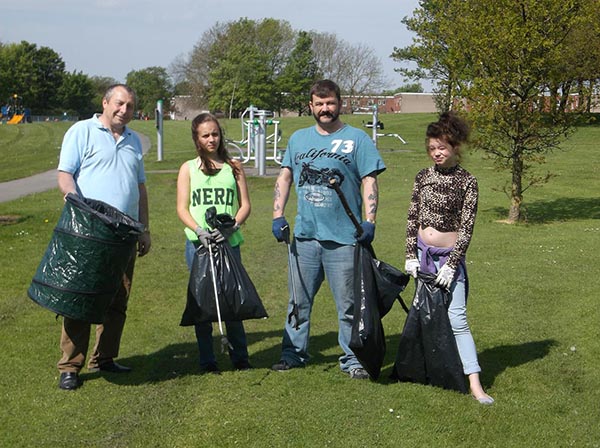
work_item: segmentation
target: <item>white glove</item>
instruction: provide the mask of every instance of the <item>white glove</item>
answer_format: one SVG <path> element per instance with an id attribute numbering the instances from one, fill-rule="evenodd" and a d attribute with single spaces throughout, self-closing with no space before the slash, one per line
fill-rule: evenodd
<path id="1" fill-rule="evenodd" d="M 214 243 L 214 238 L 212 234 L 208 230 L 204 229 L 200 226 L 198 226 L 195 230 L 196 235 L 197 235 L 200 242 L 206 249 L 208 249 L 210 244 Z"/>
<path id="2" fill-rule="evenodd" d="M 441 269 L 438 272 L 435 282 L 436 285 L 445 289 L 449 290 L 452 283 L 454 279 L 455 274 L 455 270 L 447 265 L 443 265 Z"/>
<path id="3" fill-rule="evenodd" d="M 417 278 L 418 271 L 420 266 L 420 263 L 418 259 L 407 259 L 405 262 L 405 272 L 415 278 Z"/>

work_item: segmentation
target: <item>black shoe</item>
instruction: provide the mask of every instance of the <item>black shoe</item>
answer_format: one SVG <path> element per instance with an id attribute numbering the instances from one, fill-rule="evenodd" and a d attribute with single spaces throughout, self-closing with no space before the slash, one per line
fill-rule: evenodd
<path id="1" fill-rule="evenodd" d="M 234 368 L 239 371 L 245 371 L 249 370 L 253 368 L 251 364 L 250 364 L 248 360 L 244 360 L 242 361 L 241 361 L 234 363 Z"/>
<path id="2" fill-rule="evenodd" d="M 89 368 L 89 372 L 96 372 L 101 371 L 115 373 L 126 373 L 131 372 L 131 368 L 119 364 L 113 361 L 109 361 L 111 362 L 104 363 L 94 368 Z"/>
<path id="3" fill-rule="evenodd" d="M 79 377 L 78 373 L 74 372 L 64 372 L 60 374 L 59 384 L 58 387 L 63 390 L 74 390 L 78 388 L 82 385 L 82 381 Z"/>
<path id="4" fill-rule="evenodd" d="M 202 375 L 210 373 L 216 375 L 220 375 L 221 371 L 220 370 L 216 364 L 209 364 L 205 366 L 200 368 L 200 372 Z"/>
<path id="5" fill-rule="evenodd" d="M 284 360 L 280 360 L 280 361 L 272 366 L 271 369 L 272 370 L 277 371 L 281 371 L 279 372 L 290 370 L 292 367 L 288 362 Z"/>

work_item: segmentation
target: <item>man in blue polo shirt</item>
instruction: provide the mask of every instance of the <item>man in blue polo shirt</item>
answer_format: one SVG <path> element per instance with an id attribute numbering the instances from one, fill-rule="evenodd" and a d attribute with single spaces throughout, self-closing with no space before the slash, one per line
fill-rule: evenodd
<path id="1" fill-rule="evenodd" d="M 137 255 L 144 256 L 150 249 L 150 235 L 148 229 L 148 205 L 141 145 L 138 136 L 125 126 L 133 117 L 135 105 L 135 93 L 127 85 L 117 84 L 108 88 L 103 98 L 103 112 L 73 125 L 64 136 L 58 168 L 58 185 L 63 194 L 74 193 L 87 198 L 103 201 L 146 225 L 146 231 L 138 240 Z M 128 372 L 132 370 L 115 362 L 126 317 L 126 311 L 136 257 L 135 249 L 131 254 L 121 288 L 111 302 L 103 324 L 96 327 L 96 341 L 87 366 L 90 371 L 105 371 L 117 373 Z M 91 324 L 64 317 L 60 344 L 63 355 L 57 365 L 60 372 L 59 387 L 64 390 L 74 390 L 81 386 L 80 371 L 84 366 L 90 338 Z"/>

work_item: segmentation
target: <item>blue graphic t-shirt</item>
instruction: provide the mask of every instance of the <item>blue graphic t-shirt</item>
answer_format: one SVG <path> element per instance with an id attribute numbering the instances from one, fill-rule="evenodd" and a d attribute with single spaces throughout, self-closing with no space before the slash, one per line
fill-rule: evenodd
<path id="1" fill-rule="evenodd" d="M 307 238 L 325 241 L 332 241 L 342 244 L 354 244 L 356 240 L 355 236 L 355 228 L 345 211 L 336 192 L 328 186 L 331 178 L 336 178 L 354 215 L 361 222 L 362 210 L 361 179 L 374 172 L 378 174 L 385 170 L 385 165 L 370 137 L 363 131 L 345 124 L 344 127 L 332 134 L 322 135 L 318 133 L 315 126 L 299 130 L 290 137 L 282 165 L 292 170 L 298 201 L 297 214 L 294 227 L 294 235 L 299 238 Z"/>

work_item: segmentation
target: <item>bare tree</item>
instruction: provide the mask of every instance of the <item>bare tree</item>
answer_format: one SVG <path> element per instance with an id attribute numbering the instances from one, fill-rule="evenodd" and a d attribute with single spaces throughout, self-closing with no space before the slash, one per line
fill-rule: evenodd
<path id="1" fill-rule="evenodd" d="M 187 57 L 187 61 L 183 60 L 182 65 L 178 68 L 179 72 L 183 77 L 187 85 L 188 92 L 194 99 L 194 104 L 200 106 L 204 106 L 208 103 L 209 77 L 211 62 L 211 50 L 220 40 L 226 33 L 228 24 L 217 22 L 214 26 L 204 32 Z"/>
<path id="2" fill-rule="evenodd" d="M 382 63 L 380 59 L 375 53 L 374 49 L 364 44 L 353 45 L 338 38 L 335 34 L 327 33 L 318 33 L 313 31 L 311 35 L 316 62 L 322 77 L 334 80 L 340 87 L 344 94 L 354 96 L 360 96 L 380 91 L 385 87 L 386 83 L 383 73 Z"/>

